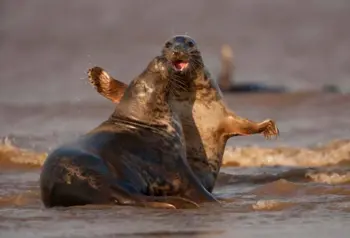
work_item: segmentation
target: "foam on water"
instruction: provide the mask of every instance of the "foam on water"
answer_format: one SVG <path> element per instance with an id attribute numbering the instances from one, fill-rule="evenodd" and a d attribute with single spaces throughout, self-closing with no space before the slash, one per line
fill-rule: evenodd
<path id="1" fill-rule="evenodd" d="M 350 165 L 350 140 L 336 140 L 328 143 L 328 144 L 311 148 L 293 148 L 289 147 L 269 148 L 255 147 L 257 146 L 247 147 L 227 147 L 224 154 L 223 162 L 223 166 L 231 167 L 246 167 L 269 166 L 291 166 L 314 167 L 336 165 Z M 3 169 L 8 166 L 29 167 L 40 167 L 46 159 L 47 152 L 37 152 L 15 146 L 8 138 L 5 138 L 1 144 L 0 142 L 0 160 L 1 168 Z M 317 175 L 309 174 L 316 179 Z M 327 176 L 325 174 L 321 176 Z"/>
<path id="2" fill-rule="evenodd" d="M 335 140 L 323 146 L 311 148 L 292 148 L 288 147 L 270 148 L 253 147 L 235 148 L 230 147 L 226 149 L 224 156 L 224 165 L 229 166 L 275 166 L 279 165 L 288 166 L 325 166 L 339 164 L 350 164 L 350 140 Z"/>
<path id="3" fill-rule="evenodd" d="M 1 233 L 7 237 L 15 237 L 19 235 L 29 237 L 56 237 L 146 237 L 180 236 L 185 237 L 232 237 L 232 232 L 256 238 L 256 231 L 274 234 L 274 223 L 283 231 L 287 229 L 289 234 L 305 234 L 309 233 L 301 228 L 308 224 L 327 224 L 327 230 L 321 231 L 324 226 L 319 227 L 320 236 L 350 217 L 350 164 L 349 160 L 350 144 L 349 140 L 333 141 L 321 147 L 307 148 L 282 148 L 270 149 L 259 147 L 251 147 L 227 148 L 224 158 L 224 166 L 219 176 L 214 193 L 222 202 L 221 207 L 205 206 L 198 209 L 173 211 L 156 209 L 138 209 L 130 207 L 100 206 L 87 206 L 66 208 L 46 209 L 42 205 L 38 182 L 41 166 L 45 160 L 48 152 L 39 152 L 15 146 L 7 138 L 0 146 L 0 225 Z M 288 230 L 291 227 L 299 227 L 295 230 Z M 234 230 L 231 224 L 235 224 Z"/>
<path id="4" fill-rule="evenodd" d="M 41 166 L 45 160 L 47 156 L 47 153 L 42 153 L 33 151 L 26 149 L 20 148 L 13 145 L 9 139 L 5 138 L 1 144 L 0 145 L 0 169 L 3 170 L 7 168 L 18 168 L 22 167 L 25 168 L 29 168 L 31 167 L 36 168 Z"/>

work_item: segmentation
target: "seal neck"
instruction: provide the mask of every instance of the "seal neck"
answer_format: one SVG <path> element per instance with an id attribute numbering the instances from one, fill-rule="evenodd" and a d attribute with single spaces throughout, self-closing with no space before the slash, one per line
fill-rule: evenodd
<path id="1" fill-rule="evenodd" d="M 133 80 L 125 92 L 119 103 L 117 106 L 113 116 L 124 115 L 124 116 L 129 115 L 134 118 L 150 122 L 163 117 L 170 113 L 170 108 L 168 103 L 169 97 L 170 80 L 167 76 L 167 72 L 165 66 L 164 68 L 159 58 L 154 58 L 140 76 Z"/>

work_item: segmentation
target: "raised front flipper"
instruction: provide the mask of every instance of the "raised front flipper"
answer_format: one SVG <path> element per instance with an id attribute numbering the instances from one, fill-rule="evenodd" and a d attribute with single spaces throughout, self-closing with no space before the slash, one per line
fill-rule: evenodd
<path id="1" fill-rule="evenodd" d="M 124 92 L 128 85 L 111 77 L 107 72 L 100 67 L 96 66 L 88 70 L 88 77 L 89 81 L 97 91 L 99 93 L 106 98 L 110 100 L 115 103 L 118 103 L 122 96 L 123 96 Z"/>

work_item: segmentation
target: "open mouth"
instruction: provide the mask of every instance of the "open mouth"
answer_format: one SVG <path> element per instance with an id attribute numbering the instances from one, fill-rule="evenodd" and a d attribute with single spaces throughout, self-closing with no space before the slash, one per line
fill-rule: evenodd
<path id="1" fill-rule="evenodd" d="M 189 63 L 189 62 L 181 60 L 175 60 L 177 61 L 172 61 L 172 65 L 175 70 L 178 71 L 182 71 L 184 70 L 188 67 Z"/>

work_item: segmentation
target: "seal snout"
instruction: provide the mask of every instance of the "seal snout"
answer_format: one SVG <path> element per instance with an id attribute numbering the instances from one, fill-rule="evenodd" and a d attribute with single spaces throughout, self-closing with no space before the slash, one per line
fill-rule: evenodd
<path id="1" fill-rule="evenodd" d="M 171 63 L 174 70 L 179 71 L 184 71 L 189 65 L 189 56 L 187 52 L 180 46 L 176 47 L 174 47 L 171 51 Z"/>
<path id="2" fill-rule="evenodd" d="M 195 51 L 195 44 L 194 40 L 187 36 L 176 36 L 166 42 L 163 52 L 171 64 L 172 68 L 176 71 L 178 72 L 182 72 L 189 68 L 189 66 L 192 61 L 192 55 L 194 49 Z"/>

